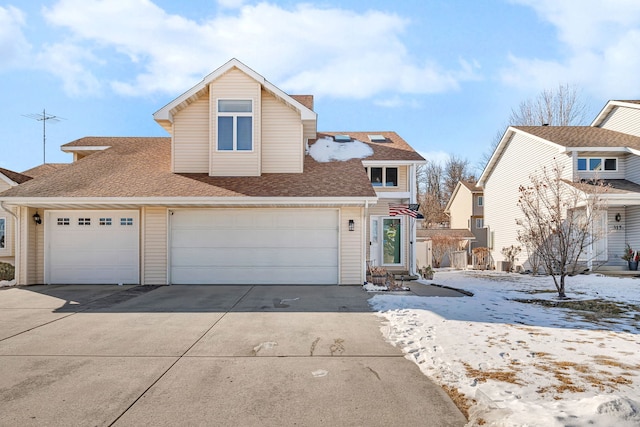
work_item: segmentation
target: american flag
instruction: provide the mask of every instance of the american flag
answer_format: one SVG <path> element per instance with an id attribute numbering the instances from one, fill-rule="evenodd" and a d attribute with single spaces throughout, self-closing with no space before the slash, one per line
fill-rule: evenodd
<path id="1" fill-rule="evenodd" d="M 389 204 L 389 215 L 392 216 L 403 215 L 407 215 L 416 218 L 418 213 L 419 204 Z"/>

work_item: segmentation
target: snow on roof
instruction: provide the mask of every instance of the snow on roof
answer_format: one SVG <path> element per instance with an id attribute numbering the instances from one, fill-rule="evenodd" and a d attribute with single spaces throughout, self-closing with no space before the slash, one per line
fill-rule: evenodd
<path id="1" fill-rule="evenodd" d="M 354 140 L 350 142 L 335 142 L 332 138 L 326 137 L 316 141 L 309 149 L 309 153 L 313 159 L 320 163 L 324 163 L 332 161 L 344 161 L 352 159 L 365 158 L 373 155 L 373 149 L 367 144 L 358 140 Z"/>

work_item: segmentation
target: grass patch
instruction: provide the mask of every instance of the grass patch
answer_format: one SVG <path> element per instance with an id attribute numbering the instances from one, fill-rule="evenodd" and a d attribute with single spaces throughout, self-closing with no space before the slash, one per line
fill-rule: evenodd
<path id="1" fill-rule="evenodd" d="M 468 398 L 464 395 L 455 387 L 450 386 L 446 385 L 442 385 L 442 387 L 449 396 L 458 409 L 462 412 L 466 419 L 469 420 L 469 411 L 470 407 L 476 403 L 476 401 Z"/>
<path id="2" fill-rule="evenodd" d="M 514 301 L 522 303 L 539 305 L 544 307 L 553 308 L 560 308 L 583 312 L 582 314 L 589 320 L 599 320 L 609 318 L 615 318 L 628 317 L 624 315 L 630 312 L 640 312 L 640 306 L 619 302 L 600 299 L 586 300 L 564 300 L 560 301 L 535 299 L 514 299 Z"/>
<path id="3" fill-rule="evenodd" d="M 468 376 L 475 379 L 480 383 L 485 382 L 488 380 L 491 380 L 509 383 L 519 385 L 523 385 L 517 378 L 517 371 L 486 370 L 482 370 L 476 369 L 471 367 L 468 363 L 462 362 L 463 366 L 464 366 Z"/>

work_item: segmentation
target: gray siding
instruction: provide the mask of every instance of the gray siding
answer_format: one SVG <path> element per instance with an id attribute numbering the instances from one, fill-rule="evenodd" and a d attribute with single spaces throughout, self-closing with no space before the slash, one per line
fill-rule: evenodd
<path id="1" fill-rule="evenodd" d="M 608 230 L 606 238 L 608 247 L 607 246 L 608 253 L 607 254 L 608 258 L 607 263 L 608 266 L 625 266 L 627 262 L 621 259 L 625 249 L 627 228 L 625 224 L 627 217 L 627 212 L 633 208 L 615 207 L 608 210 Z M 623 219 L 619 224 L 615 220 L 615 214 L 620 213 Z M 616 229 L 616 227 L 622 227 L 622 229 Z"/>
<path id="2" fill-rule="evenodd" d="M 632 155 L 628 155 L 624 158 L 625 168 L 625 179 L 629 180 L 636 183 L 640 184 L 640 156 Z"/>

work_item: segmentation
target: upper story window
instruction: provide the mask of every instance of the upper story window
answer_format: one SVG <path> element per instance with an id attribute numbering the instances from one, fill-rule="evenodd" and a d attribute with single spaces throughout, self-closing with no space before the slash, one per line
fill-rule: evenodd
<path id="1" fill-rule="evenodd" d="M 484 226 L 484 222 L 483 218 L 476 218 L 475 223 L 476 221 L 476 228 L 483 228 Z"/>
<path id="2" fill-rule="evenodd" d="M 578 171 L 617 171 L 617 158 L 586 157 L 578 157 Z"/>
<path id="3" fill-rule="evenodd" d="M 217 149 L 220 151 L 249 151 L 253 150 L 253 109 L 251 100 L 218 100 L 217 133 Z"/>
<path id="4" fill-rule="evenodd" d="M 373 186 L 376 187 L 398 187 L 398 167 L 372 167 L 368 169 L 369 176 Z"/>
<path id="5" fill-rule="evenodd" d="M 483 196 L 478 196 L 477 201 L 477 205 L 479 206 L 483 206 Z"/>

